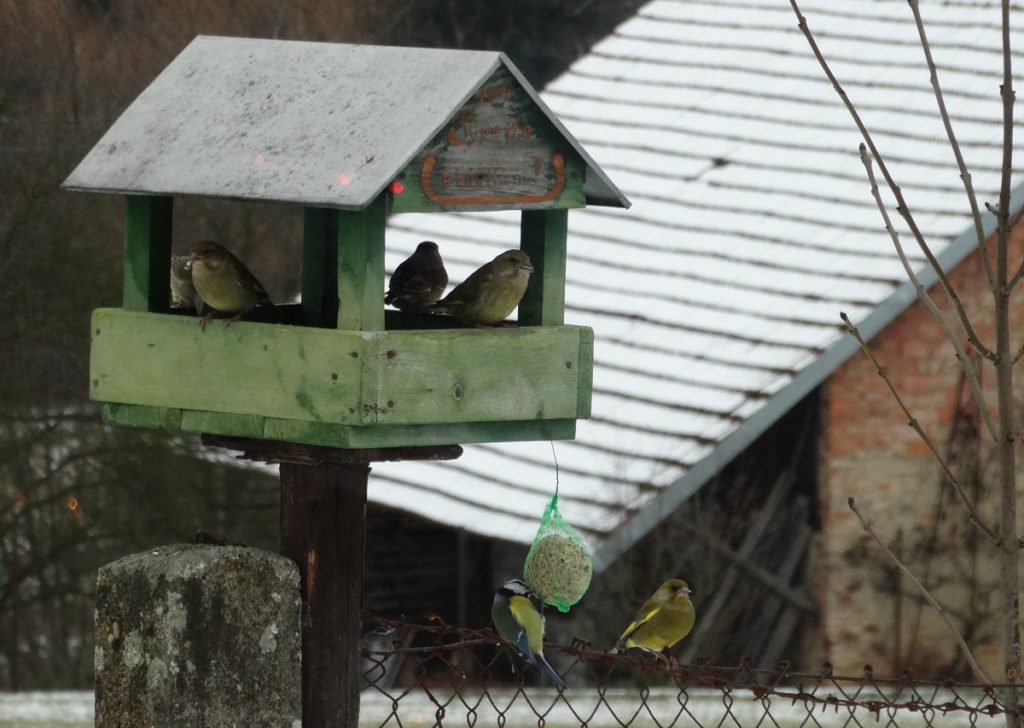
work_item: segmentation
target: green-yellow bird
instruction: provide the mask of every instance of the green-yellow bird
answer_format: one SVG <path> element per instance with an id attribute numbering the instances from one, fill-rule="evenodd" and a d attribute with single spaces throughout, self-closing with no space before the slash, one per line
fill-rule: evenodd
<path id="1" fill-rule="evenodd" d="M 225 248 L 212 241 L 202 241 L 194 247 L 190 257 L 190 263 L 193 285 L 200 298 L 211 310 L 201 317 L 200 324 L 204 332 L 207 321 L 217 313 L 231 314 L 224 324 L 230 325 L 261 303 L 271 303 L 267 292 L 259 281 L 240 260 Z"/>
<path id="2" fill-rule="evenodd" d="M 534 269 L 527 254 L 521 250 L 513 249 L 501 253 L 490 262 L 480 267 L 433 307 L 433 311 L 449 313 L 465 323 L 478 326 L 492 326 L 502 323 L 517 306 L 525 293 L 530 275 Z"/>
<path id="3" fill-rule="evenodd" d="M 641 607 L 616 644 L 617 649 L 630 648 L 635 647 L 659 653 L 665 649 L 670 648 L 682 639 L 691 631 L 695 622 L 695 608 L 689 597 L 691 592 L 686 582 L 678 579 L 668 579 Z"/>

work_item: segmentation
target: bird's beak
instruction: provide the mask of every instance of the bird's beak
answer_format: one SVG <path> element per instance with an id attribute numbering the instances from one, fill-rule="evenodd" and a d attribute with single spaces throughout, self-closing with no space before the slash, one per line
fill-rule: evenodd
<path id="1" fill-rule="evenodd" d="M 191 270 L 195 262 L 199 260 L 199 256 L 196 254 L 191 254 L 186 264 L 186 270 Z"/>
<path id="2" fill-rule="evenodd" d="M 519 267 L 522 269 L 532 272 L 535 270 L 533 266 L 529 264 L 524 264 Z"/>

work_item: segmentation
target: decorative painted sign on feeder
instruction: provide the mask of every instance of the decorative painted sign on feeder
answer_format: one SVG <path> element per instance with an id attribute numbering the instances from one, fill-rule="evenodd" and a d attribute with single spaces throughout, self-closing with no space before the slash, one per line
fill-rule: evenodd
<path id="1" fill-rule="evenodd" d="M 409 165 L 400 177 L 405 187 L 405 195 L 396 198 L 396 209 L 476 209 L 483 206 L 535 209 L 584 205 L 582 182 L 586 170 L 583 161 L 510 71 L 503 66 L 496 71 Z"/>
<path id="2" fill-rule="evenodd" d="M 207 37 L 199 37 L 182 52 L 129 107 L 67 179 L 65 188 L 127 194 L 123 307 L 93 312 L 90 391 L 110 422 L 346 448 L 367 448 L 574 437 L 576 420 L 590 415 L 593 339 L 590 328 L 564 325 L 567 210 L 589 204 L 628 206 L 626 200 L 504 55 L 495 53 Z M 207 196 L 304 205 L 301 304 L 274 307 L 271 316 L 200 330 L 194 319 L 168 308 L 174 196 Z M 449 317 L 384 310 L 386 218 L 389 213 L 522 209 L 519 243 L 534 268 L 519 308 L 518 327 L 468 329 Z M 506 240 L 493 254 L 516 244 Z"/>

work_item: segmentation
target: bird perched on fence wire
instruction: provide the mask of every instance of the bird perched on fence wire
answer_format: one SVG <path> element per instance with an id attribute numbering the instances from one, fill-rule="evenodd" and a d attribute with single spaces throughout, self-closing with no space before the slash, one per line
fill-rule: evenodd
<path id="1" fill-rule="evenodd" d="M 691 631 L 695 622 L 695 608 L 689 597 L 692 593 L 687 583 L 678 579 L 669 579 L 643 604 L 616 644 L 618 650 L 635 647 L 657 653 L 676 644 Z"/>
<path id="2" fill-rule="evenodd" d="M 448 284 L 448 276 L 437 244 L 431 241 L 422 241 L 417 247 L 414 253 L 397 266 L 389 281 L 389 289 L 385 297 L 385 303 L 405 312 L 415 312 L 424 311 L 439 300 Z"/>
<path id="3" fill-rule="evenodd" d="M 199 315 L 205 314 L 205 306 L 197 293 L 193 284 L 189 256 L 171 256 L 170 276 L 171 302 L 173 306 L 181 308 L 191 308 L 196 310 Z"/>
<path id="4" fill-rule="evenodd" d="M 533 267 L 527 254 L 521 250 L 513 249 L 501 253 L 488 263 L 480 267 L 433 307 L 435 312 L 448 313 L 465 323 L 478 326 L 491 326 L 502 323 L 519 303 L 525 293 Z"/>
<path id="5" fill-rule="evenodd" d="M 516 648 L 527 662 L 531 663 L 550 678 L 558 688 L 565 689 L 565 683 L 545 659 L 543 653 L 544 622 L 542 601 L 520 579 L 513 579 L 505 583 L 496 592 L 491 611 L 492 620 L 501 637 Z"/>
<path id="6" fill-rule="evenodd" d="M 261 283 L 242 262 L 224 247 L 212 241 L 203 241 L 194 246 L 189 260 L 192 274 L 192 281 L 199 298 L 211 309 L 200 318 L 200 325 L 204 333 L 206 324 L 216 313 L 230 314 L 224 325 L 230 325 L 261 303 L 271 303 L 269 296 Z"/>

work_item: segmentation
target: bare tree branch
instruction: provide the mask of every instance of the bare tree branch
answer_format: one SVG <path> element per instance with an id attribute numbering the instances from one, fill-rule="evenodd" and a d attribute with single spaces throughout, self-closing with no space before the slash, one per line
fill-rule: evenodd
<path id="1" fill-rule="evenodd" d="M 1012 290 L 1024 275 L 1024 259 L 1023 257 L 1015 273 L 1008 283 L 1006 289 Z M 1009 219 L 1007 224 L 1008 230 L 1012 231 L 1020 221 L 1024 213 L 1024 206 L 1022 206 Z"/>
<path id="2" fill-rule="evenodd" d="M 934 598 L 924 586 L 881 539 L 856 506 L 854 498 L 848 497 L 848 505 L 860 521 L 863 528 L 878 544 L 897 568 L 914 584 L 928 602 L 939 614 L 954 635 L 961 651 L 978 680 L 988 685 L 992 683 L 980 666 L 954 623 L 947 612 Z"/>
<path id="3" fill-rule="evenodd" d="M 915 240 L 936 273 L 944 291 L 951 301 L 972 346 L 987 359 L 995 361 L 995 353 L 982 343 L 974 330 L 958 296 L 923 236 L 902 194 L 901 188 L 896 183 L 875 144 L 871 135 L 845 91 L 833 73 L 817 44 L 807 22 L 800 9 L 797 0 L 790 0 L 791 6 L 798 19 L 798 26 L 807 40 L 814 55 L 851 116 L 897 203 L 897 210 L 906 222 Z"/>
<path id="4" fill-rule="evenodd" d="M 1000 494 L 1000 531 L 1004 537 L 1000 552 L 1000 592 L 1003 616 L 1002 646 L 1004 673 L 1014 683 L 1021 682 L 1021 640 L 1019 595 L 1020 591 L 1019 550 L 1008 543 L 1010 534 L 1015 534 L 1017 527 L 1016 457 L 1014 439 L 1016 432 L 1010 333 L 1008 271 L 1010 186 L 1013 155 L 1013 117 L 1014 95 L 1012 84 L 1012 59 L 1010 39 L 1010 0 L 1003 0 L 1001 4 L 1003 79 L 1000 89 L 1003 105 L 1003 133 L 1002 170 L 996 233 L 997 249 L 996 289 L 994 293 L 994 304 L 997 360 L 995 368 L 999 404 L 1000 435 L 998 451 Z M 1022 688 L 1011 688 L 1004 691 L 1002 696 L 1007 707 L 1007 725 L 1018 726 L 1024 723 L 1019 709 L 1024 698 Z"/>
<path id="5" fill-rule="evenodd" d="M 930 74 L 930 79 L 935 95 L 940 115 L 952 150 L 956 159 L 969 203 L 983 265 L 992 291 L 996 288 L 994 273 L 990 261 L 983 228 L 981 215 L 971 176 L 963 157 L 957 139 L 953 130 L 940 85 L 936 66 L 934 62 L 920 11 L 919 0 L 907 0 L 913 13 L 919 36 Z"/>
<path id="6" fill-rule="evenodd" d="M 871 191 L 896 250 L 898 257 L 914 287 L 919 299 L 939 323 L 956 352 L 956 356 L 965 374 L 979 408 L 980 414 L 993 440 L 999 442 L 998 431 L 989 411 L 984 393 L 973 365 L 958 337 L 942 313 L 927 292 L 912 268 L 899 240 L 899 236 L 892 225 L 878 188 L 870 158 L 867 154 L 865 144 L 860 144 L 860 156 L 869 180 Z"/>
<path id="7" fill-rule="evenodd" d="M 845 313 L 840 313 L 841 318 L 848 332 L 855 338 L 863 352 L 875 367 L 877 375 L 882 378 L 894 398 L 908 420 L 908 424 L 920 437 L 939 464 L 947 480 L 952 486 L 968 512 L 968 520 L 982 532 L 989 540 L 998 545 L 1000 541 L 999 537 L 982 521 L 974 506 L 946 461 L 910 411 L 883 368 L 874 356 L 859 332 Z"/>

